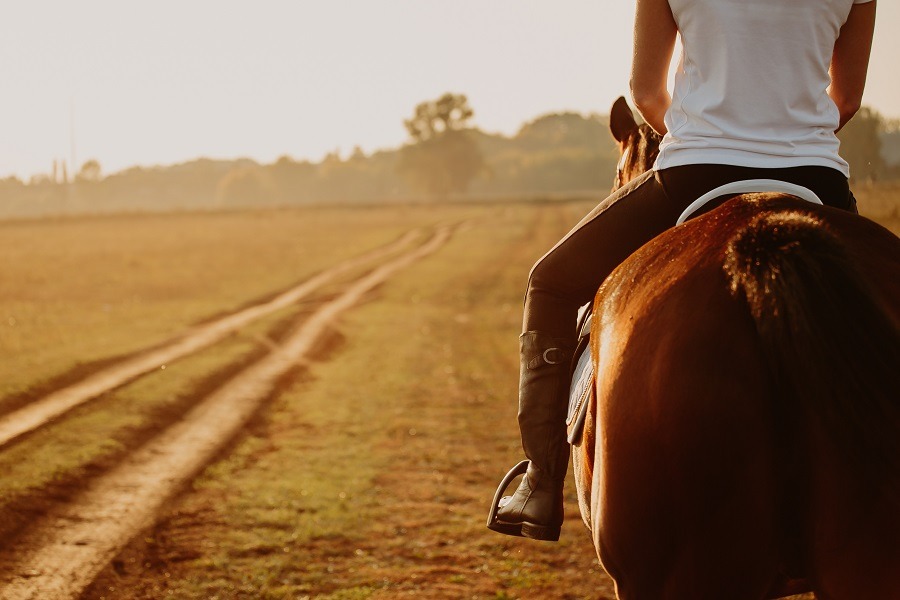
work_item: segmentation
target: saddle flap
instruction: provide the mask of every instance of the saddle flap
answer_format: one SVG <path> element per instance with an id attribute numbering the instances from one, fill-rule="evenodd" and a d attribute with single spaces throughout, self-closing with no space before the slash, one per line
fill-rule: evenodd
<path id="1" fill-rule="evenodd" d="M 569 443 L 573 445 L 580 444 L 590 396 L 594 391 L 594 371 L 591 359 L 589 345 L 585 344 L 578 357 L 574 371 L 570 390 L 567 420 L 567 438 Z"/>
<path id="2" fill-rule="evenodd" d="M 578 341 L 576 346 L 574 367 L 571 380 L 567 418 L 566 422 L 568 442 L 573 445 L 580 444 L 590 396 L 594 393 L 594 371 L 590 351 L 589 337 L 591 326 L 591 305 L 586 305 L 579 313 Z"/>

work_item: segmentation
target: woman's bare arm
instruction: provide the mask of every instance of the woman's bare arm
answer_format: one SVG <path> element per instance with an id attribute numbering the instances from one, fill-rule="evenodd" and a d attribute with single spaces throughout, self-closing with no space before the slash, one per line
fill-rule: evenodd
<path id="1" fill-rule="evenodd" d="M 840 117 L 839 131 L 860 108 L 864 89 L 875 23 L 876 1 L 861 4 L 854 4 L 835 44 L 830 71 L 832 82 L 829 88 L 829 94 L 839 109 Z"/>
<path id="2" fill-rule="evenodd" d="M 647 123 L 656 131 L 663 135 L 666 131 L 664 116 L 671 103 L 671 97 L 666 87 L 668 72 L 676 40 L 677 28 L 668 0 L 637 0 L 635 22 L 632 69 L 630 85 L 633 100 L 638 111 Z"/>

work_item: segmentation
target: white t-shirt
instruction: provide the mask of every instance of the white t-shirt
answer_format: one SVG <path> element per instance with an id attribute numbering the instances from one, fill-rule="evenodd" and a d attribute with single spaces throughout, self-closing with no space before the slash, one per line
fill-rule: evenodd
<path id="1" fill-rule="evenodd" d="M 839 123 L 839 111 L 825 90 L 831 84 L 829 70 L 834 44 L 853 4 L 872 0 L 668 0 L 681 36 L 683 51 L 675 76 L 672 105 L 664 117 L 668 131 L 660 146 L 660 151 L 654 169 L 691 164 L 724 164 L 749 167 L 773 168 L 799 166 L 828 166 L 849 175 L 849 166 L 838 154 L 839 142 L 834 133 Z"/>

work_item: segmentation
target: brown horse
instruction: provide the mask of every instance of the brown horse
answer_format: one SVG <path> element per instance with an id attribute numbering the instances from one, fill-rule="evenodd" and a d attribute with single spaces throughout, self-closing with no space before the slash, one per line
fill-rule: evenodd
<path id="1" fill-rule="evenodd" d="M 572 450 L 581 511 L 604 567 L 615 580 L 620 599 L 757 600 L 813 590 L 821 600 L 900 599 L 900 240 L 889 231 L 858 215 L 810 203 L 784 194 L 763 193 L 740 195 L 650 241 L 614 271 L 596 294 L 591 331 L 591 355 L 596 375 L 595 398 L 590 402 L 581 443 Z M 620 164 L 620 185 L 650 166 L 658 140 L 645 125 L 637 127 L 623 100 L 611 123 L 631 122 L 630 130 L 616 133 L 626 157 Z"/>

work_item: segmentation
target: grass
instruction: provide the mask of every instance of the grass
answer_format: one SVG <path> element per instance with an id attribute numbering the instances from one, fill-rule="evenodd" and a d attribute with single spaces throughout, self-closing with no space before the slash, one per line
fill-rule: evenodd
<path id="1" fill-rule="evenodd" d="M 414 226 L 468 219 L 444 249 L 403 271 L 343 319 L 331 350 L 268 405 L 224 456 L 203 473 L 152 530 L 129 546 L 98 579 L 84 598 L 318 598 L 612 598 L 612 586 L 598 565 L 569 488 L 567 519 L 560 544 L 542 544 L 488 533 L 483 523 L 496 482 L 521 455 L 515 422 L 516 352 L 524 285 L 530 265 L 591 207 L 581 202 L 437 207 L 352 209 L 105 217 L 0 224 L 0 354 L 0 397 L 16 396 L 81 367 L 160 342 L 194 323 L 276 292 L 336 262 L 388 242 Z M 287 310 L 218 345 L 94 401 L 53 426 L 33 434 L 0 454 L 0 533 L 11 533 L 41 505 L 29 505 L 38 494 L 71 494 L 80 478 L 103 468 L 176 415 L 224 372 L 260 351 L 260 339 L 292 312 Z M 900 188 L 858 190 L 862 214 L 878 214 L 895 231 Z"/>
<path id="2" fill-rule="evenodd" d="M 272 272 L 280 275 L 277 290 L 309 274 L 394 239 L 415 225 L 426 225 L 438 220 L 432 213 L 413 214 L 401 209 L 378 215 L 363 209 L 348 217 L 345 211 L 276 212 L 263 214 L 177 215 L 166 217 L 123 217 L 20 224 L 4 241 L 10 266 L 23 261 L 25 252 L 16 242 L 31 239 L 28 269 L 11 269 L 6 285 L 20 277 L 18 284 L 2 287 L 2 293 L 27 298 L 34 313 L 51 310 L 49 298 L 59 293 L 72 301 L 57 317 L 68 319 L 66 339 L 92 323 L 92 305 L 100 296 L 87 281 L 117 275 L 125 288 L 171 288 L 198 298 L 196 314 L 190 314 L 191 322 L 220 312 L 226 295 L 229 309 L 272 292 Z M 83 478 L 106 468 L 178 417 L 235 370 L 265 352 L 271 337 L 315 301 L 315 296 L 305 303 L 273 314 L 212 347 L 161 369 L 92 401 L 45 428 L 31 434 L 0 452 L 0 538 L 9 539 L 21 526 L 48 507 L 47 497 L 64 498 L 77 491 Z M 146 329 L 179 331 L 172 324 L 188 325 L 170 314 L 171 299 L 162 295 L 142 306 L 143 321 L 113 319 L 72 346 L 53 336 L 56 328 L 46 326 L 49 319 L 17 322 L 4 339 L 32 343 L 25 333 L 45 341 L 25 356 L 14 353 L 0 367 L 13 390 L 47 388 L 70 373 L 52 371 L 60 355 L 73 366 L 95 351 L 99 362 L 109 358 L 103 336 L 111 336 L 138 349 L 148 345 Z M 169 261 L 179 249 L 187 253 L 178 272 L 172 275 L 140 273 L 107 272 L 98 266 L 82 269 L 80 278 L 56 262 L 69 251 L 90 263 L 109 253 L 113 245 L 124 253 L 140 253 L 148 263 L 159 264 Z M 286 247 L 267 249 L 268 242 L 278 235 L 285 242 L 299 235 L 307 240 L 296 245 L 311 255 L 301 269 L 299 256 L 288 257 Z M 360 231 L 359 239 L 335 245 L 333 231 L 348 221 Z M 340 289 L 340 280 L 323 288 L 316 297 L 327 297 Z M 233 280 L 210 293 L 213 280 L 220 283 L 226 271 Z M 0 407 L 24 401 L 14 394 L 0 401 Z M 207 233 L 200 243 L 187 234 L 197 228 Z M 47 274 L 38 284 L 28 280 L 32 271 Z M 382 230 L 364 233 L 366 221 Z M 76 252 L 66 244 L 83 239 Z M 259 237 L 259 228 L 275 232 Z M 211 267 L 201 268 L 204 254 Z"/>
<path id="3" fill-rule="evenodd" d="M 351 209 L 286 210 L 237 213 L 120 216 L 0 223 L 0 348 L 0 398 L 8 398 L 79 367 L 160 343 L 195 323 L 286 288 L 342 260 L 391 241 L 412 228 L 433 223 L 440 217 L 431 210 L 399 207 L 391 210 Z"/>
<path id="4" fill-rule="evenodd" d="M 130 215 L 6 222 L 0 224 L 0 354 L 0 411 L 8 409 L 9 400 L 55 378 L 74 377 L 102 361 L 163 342 L 194 323 L 237 308 L 285 288 L 337 262 L 383 244 L 414 227 L 478 213 L 479 207 L 419 207 L 347 208 L 161 215 Z M 900 186 L 857 186 L 861 211 L 900 234 Z M 568 203 L 566 227 L 577 222 L 586 203 Z M 522 205 L 507 204 L 499 210 L 514 212 Z"/>
<path id="5" fill-rule="evenodd" d="M 228 374 L 266 351 L 265 338 L 276 335 L 298 312 L 296 308 L 282 311 L 256 323 L 239 334 L 230 337 L 218 345 L 160 369 L 80 407 L 61 419 L 28 435 L 0 453 L 0 539 L 9 540 L 12 534 L 46 508 L 48 497 L 60 499 L 78 491 L 83 478 L 111 465 L 169 423 L 179 418 L 206 393 L 219 385 Z"/>
<path id="6" fill-rule="evenodd" d="M 532 262 L 575 221 L 578 210 L 563 206 L 486 210 L 482 218 L 463 228 L 443 250 L 408 269 L 380 289 L 378 300 L 355 309 L 341 324 L 346 339 L 331 360 L 314 364 L 310 379 L 301 380 L 277 399 L 229 455 L 208 469 L 147 540 L 131 546 L 120 558 L 122 569 L 105 573 L 85 597 L 184 598 L 391 598 L 407 596 L 438 598 L 563 597 L 559 576 L 566 579 L 570 597 L 595 597 L 610 585 L 600 574 L 591 544 L 571 500 L 564 540 L 559 546 L 500 537 L 484 528 L 487 506 L 502 473 L 521 456 L 515 424 L 515 355 L 523 281 Z"/>

